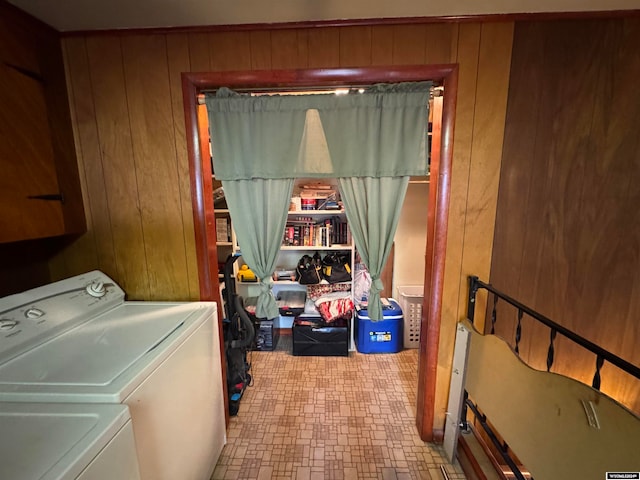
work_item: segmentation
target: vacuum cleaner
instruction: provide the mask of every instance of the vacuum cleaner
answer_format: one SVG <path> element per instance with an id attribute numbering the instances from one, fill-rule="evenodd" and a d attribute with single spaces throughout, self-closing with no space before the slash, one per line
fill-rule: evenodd
<path id="1" fill-rule="evenodd" d="M 230 416 L 237 416 L 241 399 L 246 388 L 252 385 L 251 365 L 247 358 L 247 353 L 251 348 L 254 342 L 255 332 L 253 321 L 245 309 L 243 298 L 237 294 L 235 280 L 233 273 L 233 265 L 241 255 L 232 253 L 227 259 L 224 266 L 224 280 L 225 284 L 222 293 L 224 300 L 225 317 L 223 324 L 225 354 L 227 366 L 227 383 L 229 412 Z"/>

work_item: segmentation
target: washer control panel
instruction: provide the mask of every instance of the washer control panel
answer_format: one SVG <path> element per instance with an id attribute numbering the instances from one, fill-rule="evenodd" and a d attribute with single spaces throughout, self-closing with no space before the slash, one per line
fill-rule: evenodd
<path id="1" fill-rule="evenodd" d="M 30 348 L 62 332 L 86 321 L 123 303 L 125 295 L 123 290 L 103 272 L 93 271 L 0 299 L 0 364 Z"/>

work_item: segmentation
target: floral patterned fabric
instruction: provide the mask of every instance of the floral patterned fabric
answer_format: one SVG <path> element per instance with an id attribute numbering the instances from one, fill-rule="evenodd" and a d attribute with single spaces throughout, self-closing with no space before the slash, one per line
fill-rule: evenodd
<path id="1" fill-rule="evenodd" d="M 334 292 L 349 292 L 351 289 L 351 282 L 345 282 L 343 283 L 337 283 L 333 284 L 323 283 L 312 285 L 307 285 L 307 298 L 309 298 L 315 302 L 317 300 L 322 296 Z"/>
<path id="2" fill-rule="evenodd" d="M 321 296 L 315 302 L 316 307 L 321 316 L 326 323 L 330 323 L 340 319 L 351 319 L 354 309 L 354 305 L 350 292 L 333 292 Z"/>

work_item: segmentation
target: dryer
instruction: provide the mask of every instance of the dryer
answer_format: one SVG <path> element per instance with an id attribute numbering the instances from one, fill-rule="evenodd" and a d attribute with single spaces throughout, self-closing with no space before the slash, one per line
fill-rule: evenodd
<path id="1" fill-rule="evenodd" d="M 220 344 L 215 304 L 211 302 L 145 302 L 125 301 L 124 291 L 103 272 L 94 271 L 0 299 L 0 402 L 87 403 L 114 403 L 128 405 L 131 414 L 141 478 L 145 480 L 204 480 L 210 477 L 226 440 Z"/>
<path id="2" fill-rule="evenodd" d="M 128 409 L 125 405 L 0 403 L 0 478 L 15 480 L 140 480 L 131 421 Z"/>

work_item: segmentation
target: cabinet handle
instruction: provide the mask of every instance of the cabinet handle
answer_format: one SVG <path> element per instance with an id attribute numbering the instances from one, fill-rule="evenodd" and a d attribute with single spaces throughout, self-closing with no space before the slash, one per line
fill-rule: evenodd
<path id="1" fill-rule="evenodd" d="M 50 201 L 59 201 L 63 204 L 66 202 L 62 193 L 57 193 L 55 194 L 30 195 L 26 198 L 31 199 Z"/>
<path id="2" fill-rule="evenodd" d="M 31 71 L 27 69 L 7 62 L 3 62 L 5 66 L 6 66 L 30 78 L 43 84 L 44 84 L 44 78 L 40 74 Z"/>

